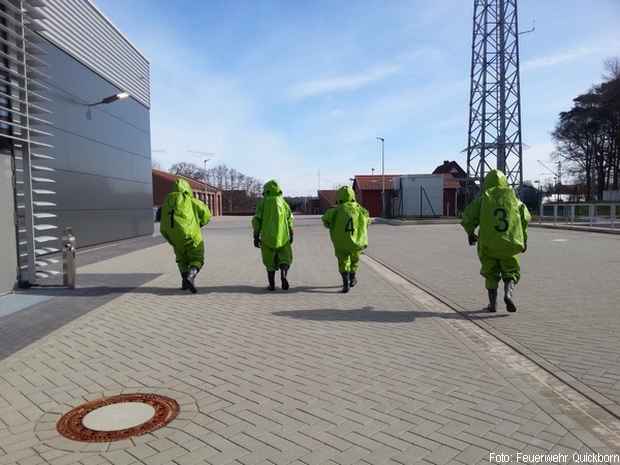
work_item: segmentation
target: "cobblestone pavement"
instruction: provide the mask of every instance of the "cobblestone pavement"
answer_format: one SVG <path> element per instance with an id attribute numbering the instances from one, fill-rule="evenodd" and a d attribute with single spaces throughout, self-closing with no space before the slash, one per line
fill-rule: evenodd
<path id="1" fill-rule="evenodd" d="M 177 290 L 179 282 L 170 248 L 163 244 L 80 268 L 86 286 L 76 291 L 81 298 L 114 294 L 113 298 L 0 361 L 0 464 L 34 465 L 39 464 L 177 464 L 291 464 L 300 465 L 489 463 L 489 453 L 567 453 L 570 462 L 575 451 L 620 452 L 620 424 L 557 380 L 545 377 L 535 366 L 433 298 L 403 282 L 368 258 L 360 269 L 360 283 L 349 295 L 338 294 L 339 277 L 326 233 L 314 219 L 298 219 L 291 291 L 265 292 L 265 276 L 247 226 L 248 218 L 218 219 L 207 230 L 207 268 L 198 276 L 199 294 L 191 295 Z M 65 440 L 54 429 L 59 416 L 88 399 L 130 392 L 156 392 L 175 398 L 182 407 L 178 418 L 166 427 L 148 434 L 116 443 L 88 444 Z M 103 275 L 120 288 L 119 277 L 134 273 L 158 276 L 138 287 L 128 286 L 120 293 L 101 283 Z M 87 281 L 88 274 L 97 275 L 97 280 Z M 500 314 L 493 321 L 510 319 Z"/>
<path id="2" fill-rule="evenodd" d="M 600 399 L 620 416 L 620 287 L 617 280 L 620 275 L 620 237 L 586 232 L 562 231 L 532 228 L 530 232 L 529 249 L 522 259 L 523 276 L 516 292 L 519 305 L 519 311 L 508 318 L 498 318 L 486 321 L 493 327 L 585 385 L 584 390 L 593 389 Z M 441 225 L 393 227 L 382 225 L 372 225 L 369 253 L 466 310 L 477 310 L 487 304 L 475 248 L 467 246 L 465 234 L 459 225 Z"/>

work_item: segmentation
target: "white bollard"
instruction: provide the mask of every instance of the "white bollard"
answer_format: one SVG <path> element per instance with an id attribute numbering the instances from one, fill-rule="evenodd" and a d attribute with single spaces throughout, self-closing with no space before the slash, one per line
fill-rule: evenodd
<path id="1" fill-rule="evenodd" d="M 71 289 L 74 289 L 76 284 L 76 239 L 72 232 L 72 228 L 68 226 L 65 230 L 65 234 L 62 239 L 63 243 L 62 263 L 63 269 L 63 285 Z"/>

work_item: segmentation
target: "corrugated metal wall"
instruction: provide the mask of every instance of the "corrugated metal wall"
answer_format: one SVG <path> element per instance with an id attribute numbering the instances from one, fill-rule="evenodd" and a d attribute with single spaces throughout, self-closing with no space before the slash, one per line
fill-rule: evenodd
<path id="1" fill-rule="evenodd" d="M 147 60 L 105 17 L 89 0 L 44 0 L 46 19 L 41 22 L 45 28 L 42 35 L 81 62 L 121 89 L 128 92 L 137 100 L 150 108 L 150 68 Z"/>
<path id="2" fill-rule="evenodd" d="M 92 108 L 91 120 L 87 116 L 87 107 L 80 102 L 96 100 L 119 91 L 114 86 L 63 51 L 48 43 L 44 47 L 51 77 L 48 84 L 53 90 L 53 100 L 48 104 L 53 113 L 54 150 L 57 185 L 57 206 L 53 211 L 58 214 L 60 227 L 72 226 L 80 247 L 142 235 L 151 234 L 153 230 L 150 132 L 149 109 L 135 100 L 128 99 Z"/>

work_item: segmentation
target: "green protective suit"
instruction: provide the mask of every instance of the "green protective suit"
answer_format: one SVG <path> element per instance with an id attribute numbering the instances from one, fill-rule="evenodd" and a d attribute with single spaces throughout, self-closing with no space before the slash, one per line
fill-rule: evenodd
<path id="1" fill-rule="evenodd" d="M 328 209 L 322 218 L 323 223 L 330 231 L 330 235 L 338 262 L 339 272 L 356 272 L 359 266 L 359 258 L 362 251 L 368 247 L 368 236 L 367 231 L 370 220 L 368 211 L 356 202 L 355 193 L 351 187 L 345 186 L 339 189 L 337 193 L 337 207 Z"/>
<path id="2" fill-rule="evenodd" d="M 160 233 L 173 247 L 180 273 L 188 272 L 192 266 L 200 270 L 204 263 L 204 243 L 201 228 L 209 222 L 212 215 L 207 205 L 194 198 L 190 186 L 185 179 L 177 179 L 171 192 L 167 196 L 161 210 Z"/>
<path id="3" fill-rule="evenodd" d="M 275 271 L 281 268 L 288 268 L 292 264 L 293 256 L 291 244 L 293 232 L 293 216 L 288 204 L 284 199 L 279 184 L 274 180 L 270 180 L 264 185 L 263 198 L 258 201 L 255 214 L 252 220 L 254 235 L 260 236 L 262 259 L 267 271 Z"/>
<path id="4" fill-rule="evenodd" d="M 485 284 L 487 289 L 496 289 L 500 280 L 518 282 L 520 278 L 520 269 L 519 260 L 517 255 L 525 250 L 527 242 L 527 227 L 531 217 L 526 207 L 516 196 L 503 173 L 497 170 L 491 170 L 485 178 L 481 194 L 465 209 L 461 224 L 470 236 L 479 226 L 478 243 L 478 253 L 481 264 L 481 275 L 485 277 Z"/>

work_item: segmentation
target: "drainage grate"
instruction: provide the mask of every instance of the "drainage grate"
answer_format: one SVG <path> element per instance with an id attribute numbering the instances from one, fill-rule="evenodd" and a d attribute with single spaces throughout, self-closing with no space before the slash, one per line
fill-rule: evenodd
<path id="1" fill-rule="evenodd" d="M 57 431 L 63 436 L 72 440 L 84 442 L 108 442 L 117 441 L 148 433 L 163 427 L 175 419 L 179 412 L 179 405 L 174 399 L 156 394 L 134 393 L 136 394 L 124 394 L 100 399 L 88 402 L 79 406 L 62 416 L 56 425 Z M 115 418 L 107 418 L 95 423 L 105 425 L 96 430 L 85 427 L 84 418 L 90 414 L 90 419 L 96 414 L 98 409 L 111 411 L 111 409 L 103 409 L 117 404 L 129 404 L 127 403 L 144 404 L 151 407 L 154 412 L 151 418 L 137 425 L 116 430 L 113 426 Z M 120 424 L 131 424 L 131 418 L 121 418 Z M 88 425 L 93 425 L 93 421 L 87 421 Z"/>

